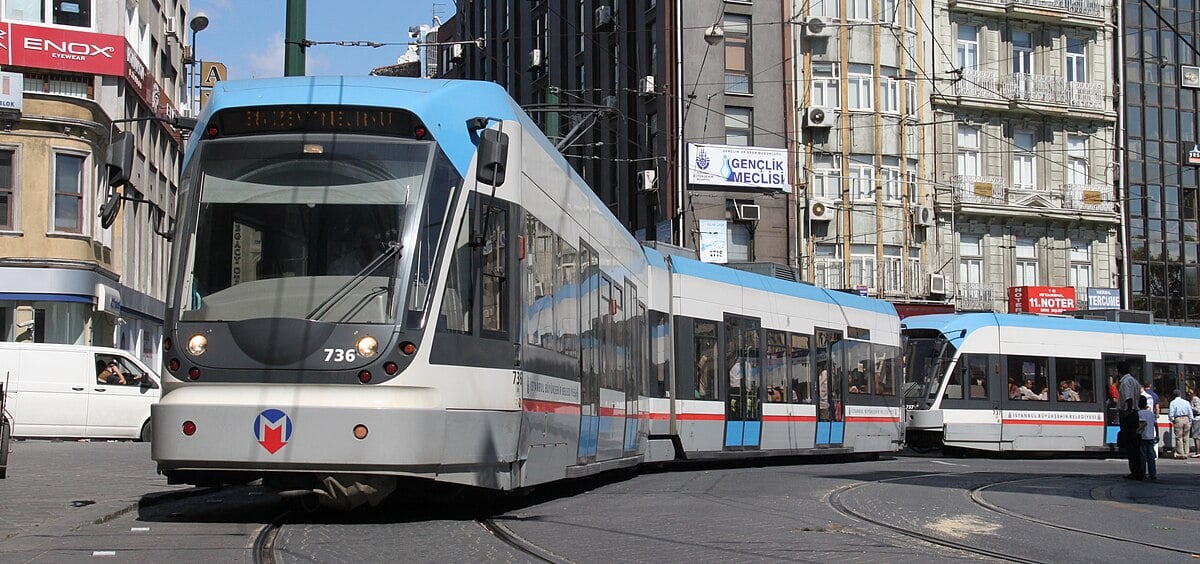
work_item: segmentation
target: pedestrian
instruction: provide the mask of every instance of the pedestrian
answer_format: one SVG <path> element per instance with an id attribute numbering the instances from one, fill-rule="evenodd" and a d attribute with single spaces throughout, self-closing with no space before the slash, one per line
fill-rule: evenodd
<path id="1" fill-rule="evenodd" d="M 1144 473 L 1137 475 L 1134 479 L 1140 480 L 1146 478 L 1157 481 L 1156 460 L 1155 453 L 1157 441 L 1156 416 L 1149 408 L 1149 403 L 1144 397 L 1139 399 L 1139 422 L 1138 429 L 1141 441 L 1142 457 L 1144 461 Z"/>
<path id="2" fill-rule="evenodd" d="M 1196 421 L 1196 418 L 1200 418 L 1200 397 L 1195 389 L 1189 391 L 1191 401 L 1191 405 L 1193 413 L 1193 423 L 1191 431 L 1191 437 L 1194 442 L 1193 449 L 1191 455 L 1192 458 L 1200 457 L 1200 421 Z"/>
<path id="3" fill-rule="evenodd" d="M 1139 421 L 1137 403 L 1142 387 L 1136 378 L 1131 375 L 1129 364 L 1121 360 L 1117 365 L 1117 370 L 1122 376 L 1119 382 L 1117 399 L 1118 403 L 1120 428 L 1117 441 L 1118 447 L 1125 451 L 1130 473 L 1123 477 L 1127 479 L 1143 479 L 1144 473 L 1144 462 L 1141 455 L 1141 439 L 1138 431 Z"/>
<path id="4" fill-rule="evenodd" d="M 1184 398 L 1181 390 L 1176 389 L 1172 392 L 1174 397 L 1170 403 L 1168 416 L 1173 425 L 1174 447 L 1174 458 L 1181 459 L 1188 457 L 1191 438 L 1191 430 L 1194 420 L 1191 404 Z"/>

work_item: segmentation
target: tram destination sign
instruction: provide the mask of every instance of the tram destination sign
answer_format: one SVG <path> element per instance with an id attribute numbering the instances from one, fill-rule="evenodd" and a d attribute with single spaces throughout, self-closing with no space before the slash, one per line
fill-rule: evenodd
<path id="1" fill-rule="evenodd" d="M 425 132 L 417 133 L 418 123 L 414 116 L 408 111 L 376 108 L 313 106 L 277 106 L 273 107 L 237 108 L 221 111 L 217 118 L 221 135 L 310 132 L 353 133 L 384 135 L 397 135 L 407 137 L 423 137 Z"/>

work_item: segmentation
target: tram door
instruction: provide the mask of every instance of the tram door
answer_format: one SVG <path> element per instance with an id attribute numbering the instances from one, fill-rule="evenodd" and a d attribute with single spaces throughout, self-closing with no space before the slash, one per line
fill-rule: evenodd
<path id="1" fill-rule="evenodd" d="M 1123 375 L 1117 370 L 1117 364 L 1122 361 L 1128 363 L 1131 375 L 1144 384 L 1146 382 L 1144 373 L 1145 363 L 1145 357 L 1137 355 L 1104 354 L 1102 358 L 1104 379 L 1101 384 L 1104 390 L 1109 390 L 1110 384 L 1119 386 L 1120 379 Z M 1118 400 L 1105 391 L 1105 443 L 1110 444 L 1116 444 L 1120 422 Z"/>
<path id="2" fill-rule="evenodd" d="M 818 402 L 816 446 L 839 446 L 843 443 L 844 429 L 844 407 L 842 362 L 844 351 L 842 340 L 843 335 L 840 331 L 817 329 L 815 333 L 815 369 L 817 376 L 817 392 Z"/>
<path id="3" fill-rule="evenodd" d="M 578 464 L 585 464 L 596 460 L 599 430 L 600 360 L 600 335 L 603 330 L 603 319 L 600 314 L 602 297 L 600 273 L 595 260 L 596 255 L 589 247 L 581 243 L 580 253 L 581 279 L 580 304 L 581 410 L 578 445 Z"/>
<path id="4" fill-rule="evenodd" d="M 726 315 L 724 337 L 725 343 L 723 372 L 726 376 L 726 428 L 724 445 L 726 449 L 756 449 L 760 446 L 761 430 L 761 355 L 760 336 L 761 322 L 757 319 Z"/>

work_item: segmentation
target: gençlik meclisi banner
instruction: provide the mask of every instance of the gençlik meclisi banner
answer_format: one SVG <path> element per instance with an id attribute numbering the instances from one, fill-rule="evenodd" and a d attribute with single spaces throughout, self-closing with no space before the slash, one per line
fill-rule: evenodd
<path id="1" fill-rule="evenodd" d="M 791 192 L 787 149 L 701 144 L 689 144 L 689 185 L 711 185 L 772 190 Z"/>

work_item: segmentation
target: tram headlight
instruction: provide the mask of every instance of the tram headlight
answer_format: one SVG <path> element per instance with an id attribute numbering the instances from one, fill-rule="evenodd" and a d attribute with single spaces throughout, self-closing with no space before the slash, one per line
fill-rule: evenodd
<path id="1" fill-rule="evenodd" d="M 358 354 L 363 357 L 368 358 L 372 357 L 378 352 L 378 340 L 371 336 L 364 336 L 358 340 L 356 347 Z"/>
<path id="2" fill-rule="evenodd" d="M 206 352 L 208 343 L 206 337 L 200 334 L 196 334 L 189 339 L 187 345 L 187 351 L 193 356 L 198 356 L 202 355 Z"/>

